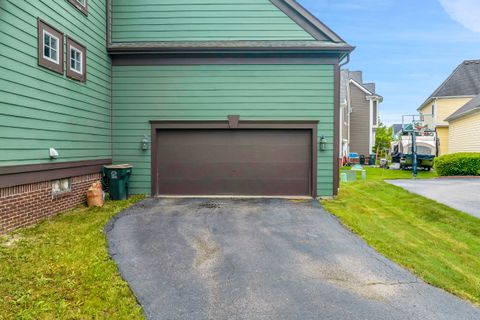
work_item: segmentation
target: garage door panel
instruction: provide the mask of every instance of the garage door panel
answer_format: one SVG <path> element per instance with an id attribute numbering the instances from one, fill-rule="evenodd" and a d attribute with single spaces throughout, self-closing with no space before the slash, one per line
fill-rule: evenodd
<path id="1" fill-rule="evenodd" d="M 309 194 L 304 192 L 305 186 L 310 181 L 305 179 L 291 180 L 286 184 L 281 181 L 260 181 L 257 179 L 243 179 L 234 181 L 230 179 L 211 179 L 208 188 L 208 193 L 205 193 L 206 188 L 204 180 L 185 179 L 181 181 L 177 179 L 164 179 L 160 188 L 159 195 L 237 195 L 288 196 L 304 196 Z M 291 191 L 293 190 L 302 190 L 300 191 Z M 265 190 L 269 190 L 267 194 Z"/>
<path id="2" fill-rule="evenodd" d="M 185 162 L 194 152 L 196 162 L 205 163 L 210 163 L 216 159 L 222 162 L 237 162 L 239 158 L 251 163 L 263 163 L 275 158 L 280 162 L 286 163 L 299 160 L 303 162 L 311 160 L 308 154 L 301 157 L 298 155 L 304 153 L 304 147 L 300 146 L 267 147 L 251 146 L 208 146 L 188 145 L 186 146 L 172 146 L 173 151 L 161 153 L 158 154 L 163 157 L 165 161 Z M 204 151 L 208 148 L 208 153 Z"/>
<path id="3" fill-rule="evenodd" d="M 157 136 L 158 180 L 158 194 L 169 195 L 223 195 L 227 194 L 238 195 L 309 195 L 311 184 L 311 167 L 312 159 L 311 130 L 258 130 L 159 130 Z"/>
<path id="4" fill-rule="evenodd" d="M 251 162 L 247 163 L 237 162 L 213 163 L 182 162 L 180 163 L 174 163 L 164 164 L 159 170 L 159 175 L 164 178 L 173 179 L 177 178 L 182 180 L 185 176 L 192 179 L 221 178 L 225 178 L 225 174 L 228 173 L 230 178 L 234 178 L 239 179 L 243 178 L 272 179 L 276 177 L 283 180 L 287 179 L 291 180 L 298 179 L 298 177 L 305 177 L 310 173 L 305 167 L 305 162 L 300 162 L 294 163 L 290 162 L 286 163 L 267 163 Z M 252 170 L 253 165 L 256 169 Z"/>
<path id="5" fill-rule="evenodd" d="M 272 158 L 276 161 L 286 163 L 294 161 L 301 161 L 303 162 L 310 161 L 310 153 L 305 153 L 305 141 L 300 141 L 295 144 L 287 141 L 281 145 L 263 144 L 259 144 L 253 136 L 251 141 L 235 141 L 233 137 L 224 141 L 223 144 L 217 143 L 218 144 L 206 143 L 201 140 L 196 139 L 188 143 L 181 143 L 164 145 L 157 153 L 161 156 L 164 162 L 189 162 L 193 153 L 195 156 L 195 162 L 207 163 L 218 162 L 245 162 L 260 163 L 264 162 L 271 163 Z M 210 136 L 205 136 L 206 140 L 210 139 Z"/>

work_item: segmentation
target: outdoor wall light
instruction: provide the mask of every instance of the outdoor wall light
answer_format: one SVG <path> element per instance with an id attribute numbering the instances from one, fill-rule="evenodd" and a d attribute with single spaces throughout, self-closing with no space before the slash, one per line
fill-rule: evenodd
<path id="1" fill-rule="evenodd" d="M 145 151 L 149 149 L 149 146 L 150 142 L 147 136 L 145 135 L 143 139 L 141 141 L 141 149 Z"/>
<path id="2" fill-rule="evenodd" d="M 327 140 L 323 134 L 320 140 L 320 150 L 322 151 L 326 151 L 327 149 Z"/>

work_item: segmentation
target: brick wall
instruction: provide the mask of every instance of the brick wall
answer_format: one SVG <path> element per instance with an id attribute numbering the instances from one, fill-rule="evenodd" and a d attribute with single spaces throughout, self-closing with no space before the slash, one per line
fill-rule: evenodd
<path id="1" fill-rule="evenodd" d="M 78 205 L 86 202 L 86 192 L 92 183 L 100 180 L 100 174 L 91 174 L 71 178 L 71 191 L 60 195 L 54 195 L 52 191 L 52 181 L 24 185 L 5 188 L 0 188 L 0 234 L 8 232 L 20 227 L 28 226 L 36 223 L 43 219 L 73 208 Z"/>

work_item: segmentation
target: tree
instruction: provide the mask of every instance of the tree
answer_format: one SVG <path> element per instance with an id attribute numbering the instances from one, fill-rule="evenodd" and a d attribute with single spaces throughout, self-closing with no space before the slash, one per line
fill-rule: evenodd
<path id="1" fill-rule="evenodd" d="M 378 127 L 376 131 L 375 140 L 375 145 L 373 149 L 373 153 L 376 153 L 378 150 L 378 155 L 381 157 L 386 157 L 388 152 L 388 150 L 390 150 L 391 143 L 393 139 L 393 127 L 388 127 L 384 125 L 384 124 L 380 122 Z"/>

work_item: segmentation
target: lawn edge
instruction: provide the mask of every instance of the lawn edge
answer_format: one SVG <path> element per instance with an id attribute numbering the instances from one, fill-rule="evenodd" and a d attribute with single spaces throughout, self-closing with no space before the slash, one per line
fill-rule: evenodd
<path id="1" fill-rule="evenodd" d="M 87 206 L 86 204 L 79 204 L 74 207 L 58 213 L 54 215 L 45 217 L 34 224 L 18 228 L 6 233 L 0 233 L 0 247 L 9 248 L 5 246 L 5 242 L 19 234 L 20 236 L 20 240 L 29 232 L 41 232 L 41 230 L 34 230 L 44 227 L 49 223 L 55 223 L 55 220 L 77 214 L 86 214 L 87 211 L 92 208 Z M 103 236 L 103 244 L 102 246 L 106 253 L 110 262 L 112 262 L 115 267 L 115 276 L 117 276 L 124 282 L 134 298 L 137 306 L 143 319 L 147 319 L 143 307 L 139 302 L 137 297 L 127 281 L 123 277 L 119 270 L 117 263 L 112 257 L 109 252 L 109 243 L 107 237 L 107 232 L 106 228 L 110 223 L 119 219 L 120 215 L 134 207 L 148 198 L 144 195 L 133 195 L 128 199 L 123 201 L 134 201 L 127 206 L 127 207 L 115 214 L 100 228 Z M 96 208 L 102 210 L 104 206 Z M 104 203 L 113 202 L 114 201 L 110 200 Z M 1 316 L 0 314 L 0 319 L 4 319 Z"/>
<path id="2" fill-rule="evenodd" d="M 374 250 L 384 258 L 389 260 L 409 272 L 421 281 L 438 289 L 442 290 L 451 295 L 477 308 L 480 308 L 480 302 L 476 302 L 467 297 L 465 297 L 454 292 L 445 287 L 435 284 L 434 284 L 427 280 L 420 274 L 416 272 L 393 257 L 391 257 L 385 253 L 384 253 L 373 244 L 366 239 L 339 216 L 327 209 L 323 204 L 323 202 L 335 201 L 338 197 L 330 199 L 320 199 L 318 200 L 320 204 L 326 212 L 336 219 L 342 226 L 353 234 L 361 241 Z M 449 209 L 453 211 L 458 214 L 463 215 L 469 218 L 479 219 L 468 214 L 431 199 L 422 196 L 411 192 L 400 187 L 389 183 L 384 180 L 379 180 L 370 182 L 381 182 L 386 184 L 394 188 L 398 188 L 414 196 L 419 197 L 427 201 L 430 201 Z M 403 179 L 387 179 L 390 180 L 405 180 Z"/>
<path id="3" fill-rule="evenodd" d="M 117 274 L 126 284 L 135 299 L 137 304 L 140 308 L 144 318 L 147 319 L 147 314 L 146 316 L 145 310 L 137 295 L 135 291 L 131 286 L 129 282 L 124 277 L 120 267 L 115 259 L 115 257 L 118 253 L 115 248 L 115 245 L 109 240 L 109 236 L 113 230 L 117 221 L 122 218 L 131 215 L 135 211 L 139 209 L 145 209 L 149 204 L 154 202 L 155 199 L 151 197 L 144 197 L 130 206 L 121 211 L 115 215 L 104 225 L 103 230 L 105 241 L 106 248 L 108 257 L 114 264 L 116 268 Z"/>

